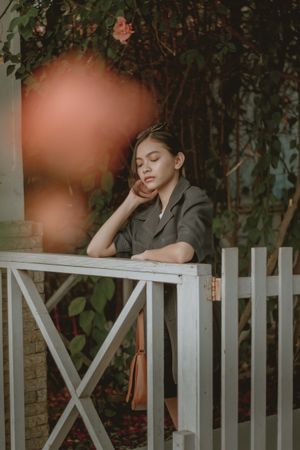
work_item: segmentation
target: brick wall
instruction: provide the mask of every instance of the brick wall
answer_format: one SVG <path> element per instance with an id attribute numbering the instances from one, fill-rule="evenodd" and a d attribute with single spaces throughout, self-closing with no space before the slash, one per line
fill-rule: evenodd
<path id="1" fill-rule="evenodd" d="M 40 450 L 43 446 L 47 438 L 48 434 L 47 393 L 47 378 L 46 347 L 44 341 L 28 308 L 25 304 L 23 309 L 24 343 L 24 370 L 26 433 L 26 450 Z M 42 230 L 40 225 L 32 222 L 4 222 L 0 223 L 0 251 L 15 250 L 15 251 L 38 252 L 42 252 Z M 3 315 L 4 321 L 3 325 L 4 343 L 4 372 L 5 394 L 6 424 L 6 448 L 10 449 L 9 438 L 9 393 L 7 341 L 7 304 L 6 275 L 3 270 L 2 276 L 3 278 Z M 44 274 L 40 272 L 30 273 L 38 289 L 42 296 L 44 295 Z"/>

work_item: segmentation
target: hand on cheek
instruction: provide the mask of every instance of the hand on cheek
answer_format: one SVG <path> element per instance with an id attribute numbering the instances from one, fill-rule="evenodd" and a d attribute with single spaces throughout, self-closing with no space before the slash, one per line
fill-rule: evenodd
<path id="1" fill-rule="evenodd" d="M 153 191 L 149 190 L 141 180 L 137 180 L 133 186 L 132 189 L 135 195 L 144 199 L 149 199 L 149 200 L 153 198 L 157 195 L 157 191 L 155 190 Z"/>

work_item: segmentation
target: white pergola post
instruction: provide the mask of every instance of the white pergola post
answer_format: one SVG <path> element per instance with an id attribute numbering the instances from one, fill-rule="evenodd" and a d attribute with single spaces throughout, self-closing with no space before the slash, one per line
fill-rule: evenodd
<path id="1" fill-rule="evenodd" d="M 14 75 L 7 76 L 6 71 L 7 65 L 0 61 L 0 161 L 0 222 L 7 221 L 11 221 L 24 220 L 23 170 L 22 162 L 21 139 L 21 85 L 20 81 L 15 79 Z M 0 40 L 5 40 L 8 25 L 12 17 L 12 14 L 9 8 L 1 20 L 0 33 Z M 16 35 L 12 41 L 11 46 L 13 53 L 19 53 L 20 45 L 19 37 Z M 4 12 L 8 4 L 8 0 L 0 0 L 0 15 Z"/>

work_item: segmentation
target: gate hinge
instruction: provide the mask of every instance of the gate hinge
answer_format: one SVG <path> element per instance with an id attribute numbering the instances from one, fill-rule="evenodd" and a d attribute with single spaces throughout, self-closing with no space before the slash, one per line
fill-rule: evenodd
<path id="1" fill-rule="evenodd" d="M 210 292 L 210 296 L 208 299 L 208 300 L 213 301 L 221 301 L 221 278 L 212 277 L 211 279 Z"/>

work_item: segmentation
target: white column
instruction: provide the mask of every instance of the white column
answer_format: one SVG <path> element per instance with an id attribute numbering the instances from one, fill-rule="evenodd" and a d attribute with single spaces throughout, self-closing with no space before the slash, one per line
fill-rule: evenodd
<path id="1" fill-rule="evenodd" d="M 190 432 L 184 441 L 184 450 L 192 449 L 197 450 L 212 450 L 213 413 L 212 392 L 212 304 L 208 299 L 210 294 L 210 266 L 199 265 L 199 270 L 204 274 L 199 276 L 183 276 L 181 285 L 178 285 L 178 432 L 185 431 Z M 173 448 L 180 448 L 177 444 L 182 441 L 177 434 Z M 194 433 L 194 439 L 191 438 Z"/>
<path id="2" fill-rule="evenodd" d="M 0 221 L 7 221 L 24 220 L 23 174 L 21 145 L 21 84 L 19 80 L 15 80 L 14 75 L 6 76 L 6 69 L 7 65 L 0 61 L 0 202 L 1 206 L 0 211 Z M 5 40 L 8 25 L 12 17 L 12 13 L 10 13 L 10 7 L 1 20 L 0 33 L 0 41 Z M 20 44 L 19 41 L 19 36 L 15 36 L 11 44 L 13 53 L 19 53 Z M 8 0 L 0 0 L 0 13 L 1 15 L 8 5 Z"/>

